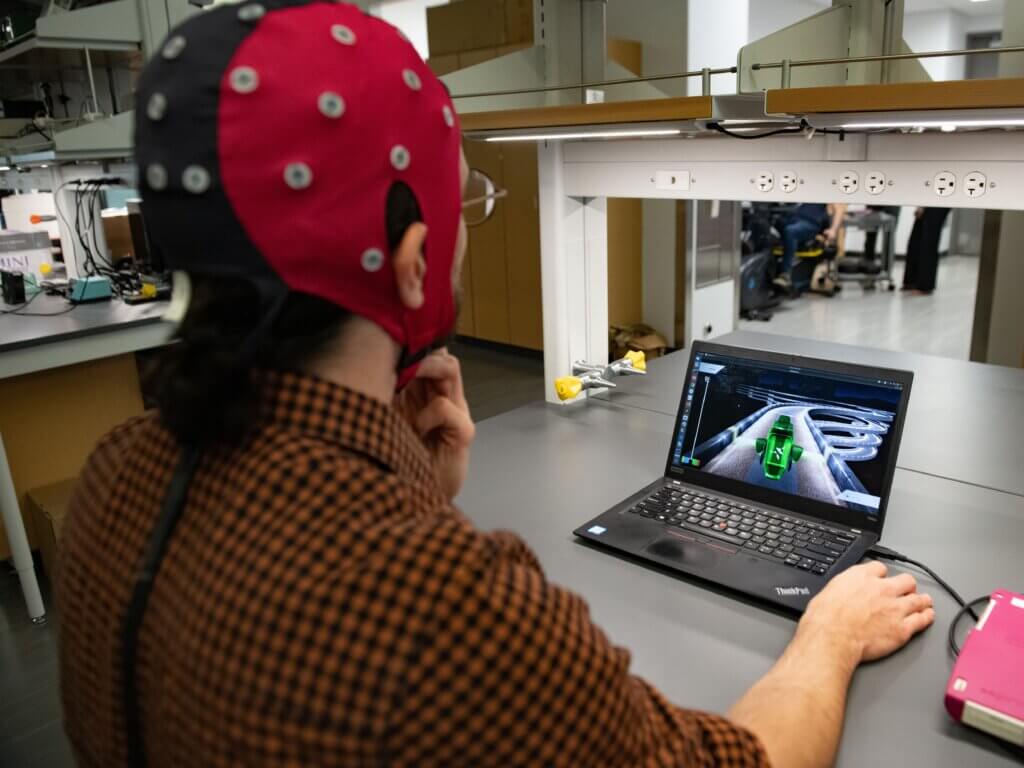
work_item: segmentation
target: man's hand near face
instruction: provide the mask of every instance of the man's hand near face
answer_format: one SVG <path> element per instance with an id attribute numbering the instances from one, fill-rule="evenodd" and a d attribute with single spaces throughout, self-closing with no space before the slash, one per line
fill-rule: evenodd
<path id="1" fill-rule="evenodd" d="M 475 435 L 475 429 L 465 397 L 459 360 L 445 349 L 441 349 L 425 358 L 418 369 L 416 376 L 396 398 L 395 405 L 424 442 L 431 456 L 440 487 L 449 500 L 454 499 L 462 487 L 467 474 L 471 444 Z"/>

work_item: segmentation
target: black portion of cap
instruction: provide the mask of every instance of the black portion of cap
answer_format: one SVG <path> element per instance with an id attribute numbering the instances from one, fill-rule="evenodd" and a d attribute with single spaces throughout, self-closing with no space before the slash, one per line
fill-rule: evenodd
<path id="1" fill-rule="evenodd" d="M 228 65 L 241 43 L 258 27 L 259 22 L 239 19 L 239 10 L 252 3 L 226 5 L 194 15 L 174 29 L 146 65 L 138 83 L 135 116 L 135 144 L 143 214 L 152 245 L 163 255 L 167 268 L 201 274 L 242 277 L 273 283 L 279 279 L 245 232 L 227 198 L 221 182 L 217 140 L 220 84 Z M 209 174 L 208 189 L 198 194 L 185 189 L 182 179 L 186 167 L 197 164 Z M 311 0 L 258 0 L 268 14 L 280 8 L 306 5 Z M 147 170 L 156 163 L 166 171 L 166 188 L 152 189 Z M 147 113 L 152 95 L 161 94 L 166 104 L 162 117 L 153 120 Z M 179 36 L 186 42 L 177 54 L 169 58 L 163 53 Z"/>

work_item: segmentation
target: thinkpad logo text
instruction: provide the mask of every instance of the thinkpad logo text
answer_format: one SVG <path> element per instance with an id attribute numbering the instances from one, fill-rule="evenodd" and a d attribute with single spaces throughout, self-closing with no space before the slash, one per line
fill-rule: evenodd
<path id="1" fill-rule="evenodd" d="M 776 587 L 775 590 L 779 596 L 790 596 L 809 595 L 810 592 L 809 588 L 803 587 Z"/>

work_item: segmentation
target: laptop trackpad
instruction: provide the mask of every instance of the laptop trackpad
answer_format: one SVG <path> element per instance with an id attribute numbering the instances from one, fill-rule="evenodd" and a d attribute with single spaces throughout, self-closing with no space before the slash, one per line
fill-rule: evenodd
<path id="1" fill-rule="evenodd" d="M 657 557 L 692 566 L 707 567 L 714 565 L 719 560 L 719 554 L 708 545 L 681 535 L 674 535 L 670 534 L 657 539 L 645 548 L 646 552 Z"/>

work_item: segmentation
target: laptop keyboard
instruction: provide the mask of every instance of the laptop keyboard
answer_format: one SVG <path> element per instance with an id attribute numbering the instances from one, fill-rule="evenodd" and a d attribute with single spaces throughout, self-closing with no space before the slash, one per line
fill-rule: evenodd
<path id="1" fill-rule="evenodd" d="M 705 492 L 683 487 L 664 486 L 635 504 L 629 512 L 731 544 L 739 550 L 823 576 L 856 539 L 856 535 L 841 529 L 737 502 Z"/>

